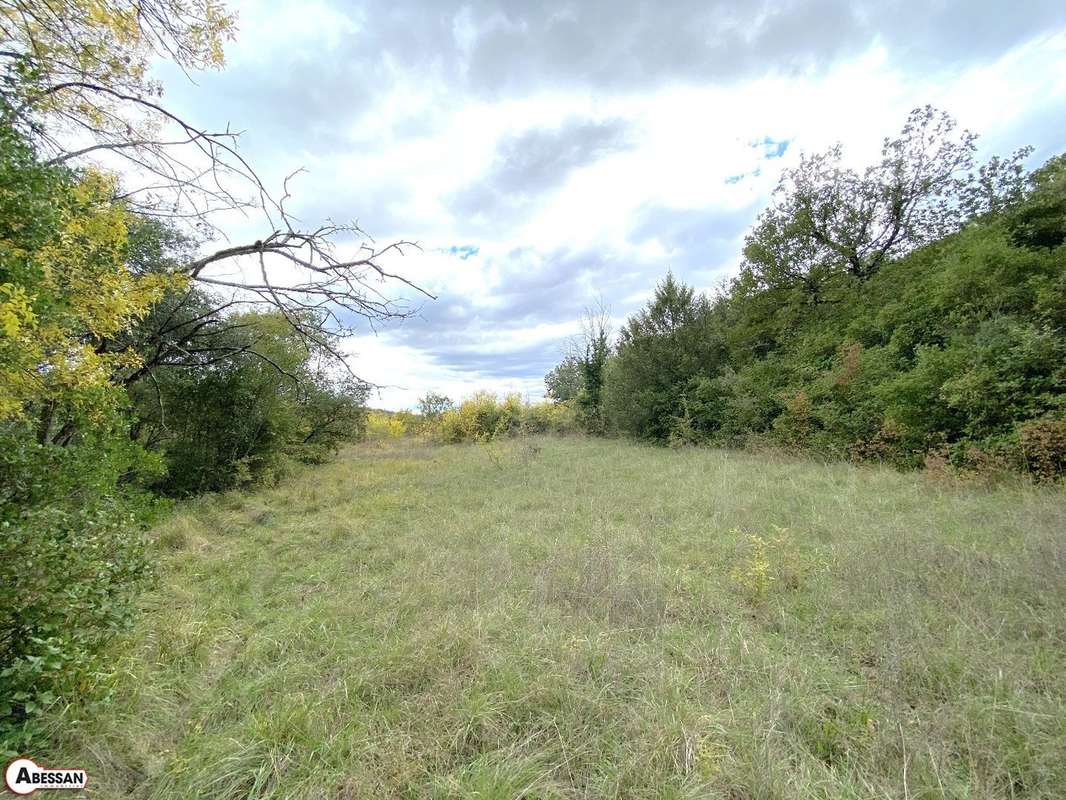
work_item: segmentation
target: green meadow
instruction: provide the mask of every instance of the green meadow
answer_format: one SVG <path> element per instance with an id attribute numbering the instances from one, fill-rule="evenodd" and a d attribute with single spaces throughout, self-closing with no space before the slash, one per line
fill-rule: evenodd
<path id="1" fill-rule="evenodd" d="M 87 769 L 91 797 L 176 798 L 752 798 L 1057 798 L 1066 791 L 1066 504 L 1061 488 L 938 482 L 923 474 L 716 450 L 652 448 L 618 440 L 538 437 L 442 447 L 407 439 L 354 445 L 332 464 L 309 468 L 273 489 L 210 495 L 188 502 L 153 532 L 159 573 L 133 630 L 116 640 L 85 693 L 94 698 L 51 715 L 55 749 L 40 761 Z"/>

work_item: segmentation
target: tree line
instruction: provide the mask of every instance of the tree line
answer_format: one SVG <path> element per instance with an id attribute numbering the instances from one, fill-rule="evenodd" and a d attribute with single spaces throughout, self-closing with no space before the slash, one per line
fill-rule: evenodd
<path id="1" fill-rule="evenodd" d="M 1046 481 L 1062 477 L 1066 462 L 1066 158 L 1059 154 L 1029 173 L 1023 167 L 1030 148 L 977 165 L 974 134 L 958 131 L 950 116 L 927 107 L 912 112 L 899 136 L 885 140 L 881 160 L 861 172 L 845 167 L 840 147 L 803 159 L 784 174 L 774 196 L 747 235 L 739 274 L 711 294 L 698 292 L 667 273 L 644 308 L 629 318 L 609 346 L 603 315 L 594 315 L 575 349 L 545 379 L 548 396 L 578 408 L 589 431 L 620 433 L 660 443 L 738 447 L 766 445 L 837 459 L 884 461 L 907 469 L 927 465 L 956 470 L 1016 469 Z"/>
<path id="2" fill-rule="evenodd" d="M 321 461 L 364 429 L 369 388 L 343 360 L 343 339 L 362 323 L 404 316 L 412 310 L 388 300 L 384 286 L 403 279 L 382 267 L 383 255 L 406 249 L 403 242 L 377 248 L 354 224 L 305 227 L 285 209 L 293 189 L 287 179 L 277 200 L 238 149 L 236 133 L 203 129 L 169 111 L 148 69 L 153 59 L 168 59 L 186 71 L 222 68 L 224 43 L 235 34 L 235 19 L 213 0 L 0 0 L 0 752 L 23 752 L 34 741 L 42 711 L 88 682 L 102 645 L 129 620 L 136 591 L 151 575 L 152 559 L 144 531 L 172 499 L 275 480 L 296 464 Z M 216 224 L 217 215 L 236 212 L 262 227 L 255 241 L 229 242 Z"/>

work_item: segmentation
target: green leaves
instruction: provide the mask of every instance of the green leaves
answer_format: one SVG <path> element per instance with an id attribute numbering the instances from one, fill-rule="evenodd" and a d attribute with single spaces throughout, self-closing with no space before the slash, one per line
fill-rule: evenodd
<path id="1" fill-rule="evenodd" d="M 329 458 L 341 442 L 358 438 L 365 430 L 368 386 L 353 378 L 336 376 L 320 368 L 322 354 L 296 333 L 281 314 L 247 313 L 228 317 L 213 312 L 216 302 L 194 290 L 171 294 L 132 335 L 133 345 L 152 370 L 136 373 L 129 389 L 138 419 L 136 429 L 137 439 L 163 458 L 167 473 L 153 485 L 165 494 L 179 496 L 274 481 L 290 461 L 319 462 Z"/>
<path id="2" fill-rule="evenodd" d="M 874 458 L 905 466 L 920 466 L 925 454 L 945 448 L 952 454 L 996 452 L 987 459 L 1045 474 L 1059 469 L 1057 421 L 1066 417 L 1066 186 L 1063 157 L 1057 157 L 1020 183 L 1016 159 L 998 162 L 979 176 L 987 207 L 954 234 L 931 241 L 942 229 L 931 220 L 900 253 L 859 278 L 843 267 L 841 252 L 809 247 L 801 224 L 847 220 L 863 198 L 832 183 L 839 177 L 822 160 L 806 165 L 813 172 L 792 178 L 834 209 L 806 208 L 807 221 L 785 216 L 777 205 L 760 218 L 745 250 L 747 262 L 728 292 L 711 302 L 667 275 L 648 306 L 629 320 L 605 369 L 604 405 L 611 428 L 658 442 L 706 442 L 731 446 L 761 440 L 830 457 Z M 1025 431 L 1040 421 L 1029 436 L 1040 457 L 1023 452 Z"/>

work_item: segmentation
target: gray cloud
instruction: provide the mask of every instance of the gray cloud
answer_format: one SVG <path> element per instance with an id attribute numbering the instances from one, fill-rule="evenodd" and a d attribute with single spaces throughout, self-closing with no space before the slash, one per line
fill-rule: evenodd
<path id="1" fill-rule="evenodd" d="M 999 0 L 950 0 L 933 3 L 911 0 L 852 2 L 841 0 L 768 0 L 740 3 L 730 0 L 673 0 L 669 3 L 652 3 L 645 0 L 597 0 L 532 3 L 514 0 L 501 3 L 475 3 L 471 8 L 482 33 L 472 51 L 467 78 L 473 88 L 494 93 L 545 84 L 588 85 L 604 89 L 659 85 L 666 81 L 727 81 L 769 71 L 796 72 L 824 68 L 837 58 L 855 55 L 879 40 L 900 60 L 918 61 L 920 67 L 980 61 L 1066 21 L 1066 11 L 1059 0 L 1034 0 L 1009 15 Z"/>
<path id="2" fill-rule="evenodd" d="M 533 345 L 526 345 L 504 352 L 487 351 L 471 347 L 450 348 L 444 347 L 436 350 L 431 354 L 435 361 L 462 372 L 494 376 L 501 379 L 540 377 L 547 373 L 560 359 L 558 343 L 538 343 Z"/>
<path id="3" fill-rule="evenodd" d="M 748 228 L 758 209 L 753 205 L 732 212 L 647 206 L 634 219 L 630 241 L 636 245 L 655 237 L 673 252 L 669 260 L 635 261 L 611 251 L 558 249 L 546 251 L 533 247 L 517 247 L 489 262 L 501 275 L 491 306 L 445 291 L 437 301 L 425 305 L 417 316 L 387 330 L 388 340 L 419 350 L 437 364 L 465 372 L 496 375 L 505 378 L 541 377 L 560 359 L 560 341 L 542 341 L 527 345 L 517 338 L 513 348 L 482 347 L 487 331 L 497 343 L 511 334 L 539 325 L 570 322 L 580 317 L 588 304 L 600 300 L 617 315 L 633 312 L 631 298 L 635 295 L 648 295 L 669 266 L 680 280 L 705 287 L 718 280 L 737 257 L 739 239 Z"/>
<path id="4" fill-rule="evenodd" d="M 478 40 L 471 59 L 470 80 L 483 88 L 498 89 L 544 81 L 612 86 L 656 83 L 672 79 L 731 79 L 759 71 L 808 69 L 863 50 L 877 39 L 906 57 L 945 62 L 980 60 L 1049 29 L 1066 19 L 1062 4 L 1053 0 L 1036 0 L 1008 15 L 997 0 L 959 0 L 931 3 L 918 0 L 851 2 L 840 0 L 768 0 L 740 3 L 731 0 L 674 0 L 669 3 L 651 3 L 646 0 L 604 0 L 532 3 L 519 0 L 501 3 L 477 3 L 472 7 L 488 29 Z M 504 24 L 490 24 L 502 17 Z"/>
<path id="5" fill-rule="evenodd" d="M 571 171 L 627 147 L 628 122 L 620 120 L 597 121 L 572 118 L 557 128 L 537 128 L 504 138 L 498 143 L 496 157 L 488 173 L 476 183 L 456 194 L 452 201 L 453 208 L 460 214 L 492 219 L 511 216 L 518 213 L 531 202 L 562 185 Z"/>
<path id="6" fill-rule="evenodd" d="M 535 324 L 560 322 L 575 318 L 587 300 L 582 281 L 589 277 L 598 278 L 604 270 L 606 257 L 595 253 L 575 253 L 562 249 L 545 253 L 529 247 L 512 251 L 491 265 L 500 270 L 500 288 L 493 292 L 493 304 L 482 304 L 466 296 L 445 291 L 437 301 L 425 305 L 418 317 L 395 328 L 395 333 L 407 344 L 430 348 L 466 342 L 479 331 L 488 330 L 497 332 L 524 328 Z"/>
<path id="7" fill-rule="evenodd" d="M 693 272 L 706 271 L 720 266 L 738 254 L 737 241 L 751 226 L 760 208 L 753 205 L 729 212 L 694 209 L 678 209 L 655 206 L 645 207 L 634 221 L 630 238 L 636 244 L 655 238 L 676 255 L 672 263 L 676 269 Z"/>
<path id="8" fill-rule="evenodd" d="M 397 76 L 436 80 L 453 92 L 495 97 L 553 87 L 629 91 L 680 82 L 721 83 L 774 72 L 790 74 L 824 71 L 840 58 L 854 56 L 879 41 L 897 65 L 920 72 L 986 61 L 1027 40 L 1066 25 L 1066 5 L 1059 0 L 1032 0 L 1007 10 L 1000 0 L 868 0 L 850 3 L 843 0 L 673 0 L 667 4 L 643 0 L 550 0 L 534 3 L 523 0 L 427 0 L 423 2 L 338 2 L 332 7 L 360 22 L 358 34 L 311 53 L 288 47 L 273 48 L 266 60 L 232 65 L 224 77 L 204 76 L 201 83 L 211 91 L 183 90 L 175 72 L 163 73 L 178 90 L 178 99 L 196 97 L 197 118 L 215 125 L 232 120 L 251 131 L 257 142 L 340 151 L 353 144 L 342 123 L 363 119 L 359 139 L 393 134 L 379 129 L 368 108 L 372 99 L 389 91 Z M 396 135 L 423 124 L 412 117 Z"/>
<path id="9" fill-rule="evenodd" d="M 389 328 L 384 335 L 391 342 L 416 349 L 438 364 L 458 370 L 510 378 L 539 378 L 559 360 L 561 341 L 545 340 L 529 343 L 517 335 L 511 348 L 499 346 L 510 334 L 521 333 L 537 325 L 570 322 L 580 317 L 586 307 L 599 298 L 617 314 L 631 311 L 626 300 L 635 294 L 649 293 L 667 266 L 660 263 L 632 263 L 610 252 L 559 250 L 547 252 L 523 247 L 506 255 L 493 265 L 501 270 L 501 288 L 493 294 L 493 303 L 487 306 L 464 296 L 445 291 L 436 302 L 426 304 L 419 315 Z M 696 280 L 695 271 L 683 267 L 674 271 L 684 280 Z"/>

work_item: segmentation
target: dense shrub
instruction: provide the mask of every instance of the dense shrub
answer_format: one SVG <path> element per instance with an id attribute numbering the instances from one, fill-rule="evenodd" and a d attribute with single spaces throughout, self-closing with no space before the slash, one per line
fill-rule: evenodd
<path id="1" fill-rule="evenodd" d="M 186 365 L 157 367 L 151 381 L 140 381 L 129 389 L 138 414 L 137 437 L 147 447 L 162 454 L 167 470 L 154 486 L 167 495 L 187 495 L 275 481 L 293 460 L 318 464 L 330 456 L 341 442 L 362 437 L 366 423 L 366 386 L 354 381 L 337 379 L 316 368 L 316 353 L 279 314 L 249 313 L 230 318 L 229 328 L 212 345 L 216 351 L 232 350 L 235 354 L 199 369 Z"/>
<path id="2" fill-rule="evenodd" d="M 1066 419 L 1041 419 L 1024 423 L 1019 426 L 1020 449 L 1025 466 L 1037 479 L 1044 481 L 1051 481 L 1062 477 L 1066 472 Z"/>
<path id="3" fill-rule="evenodd" d="M 937 239 L 913 230 L 915 246 L 872 261 L 837 262 L 834 249 L 821 248 L 818 262 L 801 260 L 804 224 L 775 218 L 752 233 L 741 273 L 718 297 L 706 298 L 667 275 L 646 307 L 629 320 L 604 368 L 603 413 L 610 430 L 662 443 L 707 443 L 735 446 L 755 441 L 836 458 L 873 459 L 915 468 L 933 458 L 962 471 L 998 470 L 1010 464 L 1046 480 L 1062 474 L 1060 421 L 1066 408 L 1066 160 L 1060 156 L 962 223 L 956 210 L 937 223 L 955 231 Z M 801 213 L 787 202 L 770 214 Z"/>
<path id="4" fill-rule="evenodd" d="M 522 412 L 522 403 L 519 395 L 509 395 L 500 400 L 494 394 L 487 392 L 479 392 L 461 402 L 457 408 L 444 412 L 438 420 L 435 432 L 443 442 L 484 441 L 518 432 L 521 424 Z"/>
<path id="5" fill-rule="evenodd" d="M 147 570 L 141 530 L 157 505 L 139 486 L 161 471 L 159 461 L 130 439 L 126 394 L 112 377 L 128 361 L 120 354 L 105 352 L 98 342 L 121 334 L 145 314 L 172 281 L 166 275 L 139 276 L 127 268 L 128 214 L 109 200 L 116 186 L 107 176 L 90 171 L 80 174 L 40 164 L 33 150 L 8 127 L 0 123 L 0 751 L 21 750 L 33 733 L 33 718 L 58 695 L 74 687 L 111 634 L 126 621 L 134 592 Z"/>
<path id="6" fill-rule="evenodd" d="M 530 434 L 545 433 L 554 433 L 559 434 L 572 433 L 578 429 L 578 419 L 574 409 L 571 404 L 564 402 L 541 402 L 524 406 L 521 424 L 521 432 Z"/>
<path id="7" fill-rule="evenodd" d="M 373 439 L 393 439 L 402 437 L 416 432 L 418 428 L 414 416 L 407 413 L 372 410 L 368 413 L 366 427 L 366 435 Z"/>
<path id="8" fill-rule="evenodd" d="M 73 690 L 92 665 L 102 645 L 130 619 L 135 592 L 149 570 L 143 529 L 160 511 L 159 503 L 130 481 L 137 472 L 159 473 L 159 463 L 136 445 L 105 426 L 68 447 L 38 443 L 22 423 L 0 425 L 0 690 L 0 751 L 17 751 L 33 734 L 33 719 L 60 694 Z"/>
<path id="9" fill-rule="evenodd" d="M 508 436 L 536 433 L 567 433 L 578 429 L 577 415 L 570 404 L 545 402 L 525 405 L 518 394 L 508 395 L 501 399 L 492 393 L 479 392 L 460 403 L 458 407 L 444 411 L 435 420 L 427 421 L 425 429 L 430 436 L 445 443 L 472 442 L 481 442 Z"/>

